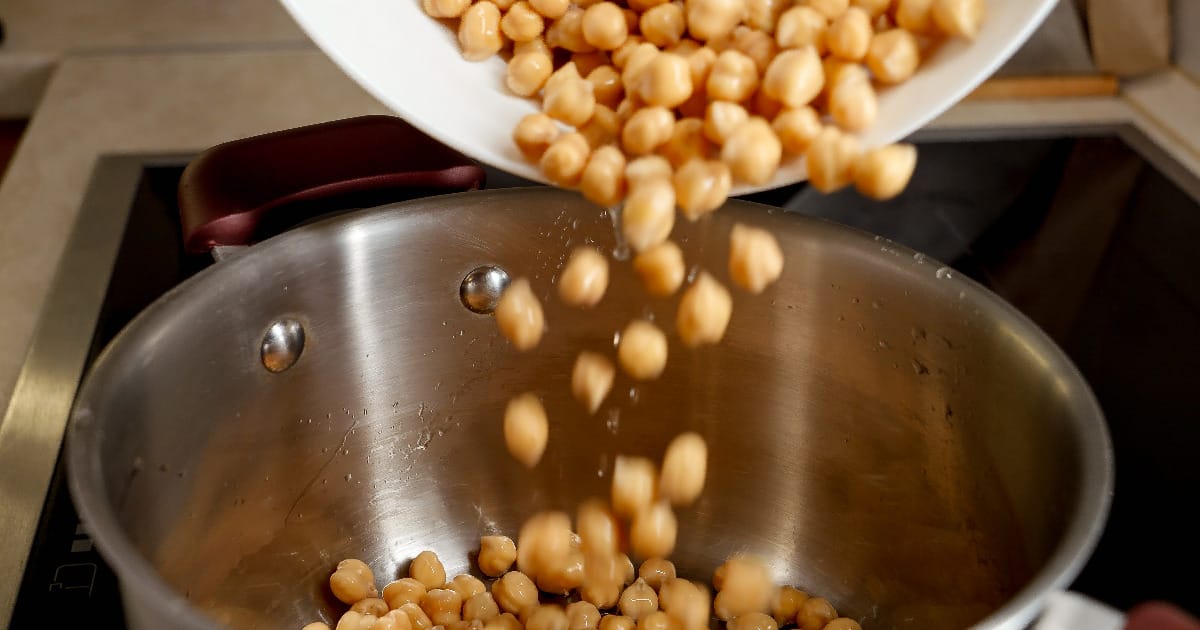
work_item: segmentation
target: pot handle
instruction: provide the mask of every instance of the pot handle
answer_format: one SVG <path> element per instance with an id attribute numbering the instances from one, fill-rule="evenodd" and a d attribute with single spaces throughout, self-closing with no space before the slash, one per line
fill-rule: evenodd
<path id="1" fill-rule="evenodd" d="M 1125 626 L 1125 617 L 1121 612 L 1106 605 L 1074 592 L 1054 592 L 1045 599 L 1045 607 L 1038 621 L 1032 626 L 1031 630 L 1123 630 Z"/>
<path id="2" fill-rule="evenodd" d="M 317 124 L 228 142 L 206 150 L 186 167 L 180 183 L 178 198 L 185 250 L 190 253 L 205 253 L 216 247 L 248 245 L 330 211 L 372 206 L 425 196 L 478 189 L 484 184 L 484 169 L 463 155 L 439 143 L 397 117 L 374 115 Z"/>

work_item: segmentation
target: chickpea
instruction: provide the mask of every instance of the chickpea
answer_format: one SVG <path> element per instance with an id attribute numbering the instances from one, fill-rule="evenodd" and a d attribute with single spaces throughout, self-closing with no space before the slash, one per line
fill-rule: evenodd
<path id="1" fill-rule="evenodd" d="M 517 55 L 513 56 L 507 65 L 506 85 L 510 91 L 519 96 L 528 97 L 533 95 L 539 91 L 553 72 L 553 64 L 550 56 L 535 52 Z"/>
<path id="2" fill-rule="evenodd" d="M 622 70 L 626 66 L 627 62 L 634 52 L 640 49 L 643 44 L 647 43 L 641 35 L 637 34 L 631 34 L 626 38 L 625 42 L 611 52 L 610 56 L 614 67 Z"/>
<path id="3" fill-rule="evenodd" d="M 629 187 L 648 181 L 665 179 L 669 180 L 672 176 L 672 168 L 670 164 L 664 157 L 657 155 L 648 155 L 631 160 L 625 168 L 625 177 Z"/>
<path id="4" fill-rule="evenodd" d="M 362 560 L 352 559 L 344 559 L 338 563 L 337 567 L 329 579 L 330 589 L 336 598 L 346 604 L 353 604 L 362 599 L 377 597 L 378 593 L 373 574 L 369 567 Z"/>
<path id="5" fill-rule="evenodd" d="M 459 593 L 453 589 L 439 588 L 434 588 L 429 590 L 421 603 L 422 609 L 435 625 L 445 625 L 461 619 L 462 599 Z"/>
<path id="6" fill-rule="evenodd" d="M 644 73 L 648 70 L 650 63 L 662 52 L 651 43 L 643 42 L 627 54 L 622 71 L 622 83 L 627 95 L 632 96 L 638 94 Z"/>
<path id="7" fill-rule="evenodd" d="M 836 80 L 829 85 L 828 100 L 828 107 L 830 115 L 839 126 L 848 131 L 862 131 L 869 127 L 877 117 L 878 107 L 877 96 L 865 69 L 861 66 L 854 65 L 843 68 L 837 75 Z"/>
<path id="8" fill-rule="evenodd" d="M 729 630 L 778 630 L 778 623 L 770 616 L 760 612 L 753 612 L 736 617 L 726 625 Z"/>
<path id="9" fill-rule="evenodd" d="M 477 560 L 478 567 L 486 576 L 495 577 L 504 574 L 515 562 L 517 553 L 515 544 L 509 537 L 498 535 L 481 536 L 480 543 L 480 549 Z"/>
<path id="10" fill-rule="evenodd" d="M 636 626 L 636 622 L 632 619 L 623 615 L 610 614 L 604 616 L 600 621 L 599 630 L 634 630 Z"/>
<path id="11" fill-rule="evenodd" d="M 855 6 L 850 8 L 830 24 L 827 31 L 827 43 L 830 53 L 842 59 L 850 61 L 860 61 L 867 53 L 873 33 L 870 15 L 863 9 Z"/>
<path id="12" fill-rule="evenodd" d="M 623 86 L 620 79 L 620 74 L 613 66 L 603 65 L 591 71 L 586 77 L 593 87 L 593 95 L 598 105 L 602 105 L 609 108 L 615 108 L 619 103 L 623 95 Z"/>
<path id="13" fill-rule="evenodd" d="M 459 594 L 461 601 L 465 602 L 475 595 L 486 591 L 486 587 L 482 581 L 475 577 L 467 574 L 461 574 L 456 576 L 449 582 L 448 587 L 452 589 Z"/>
<path id="14" fill-rule="evenodd" d="M 561 607 L 554 605 L 543 605 L 536 608 L 529 618 L 525 625 L 525 630 L 568 630 L 569 622 L 566 614 Z"/>
<path id="15" fill-rule="evenodd" d="M 517 350 L 524 351 L 533 348 L 541 339 L 545 326 L 543 311 L 527 279 L 519 278 L 512 281 L 502 294 L 497 303 L 494 314 L 501 332 L 513 345 Z M 551 154 L 549 149 L 547 155 Z"/>
<path id="16" fill-rule="evenodd" d="M 801 606 L 795 621 L 801 630 L 821 630 L 838 616 L 837 612 L 830 602 L 824 598 L 817 597 L 805 600 Z"/>
<path id="17" fill-rule="evenodd" d="M 511 613 L 505 612 L 485 623 L 484 630 L 523 630 L 523 627 L 519 620 Z"/>
<path id="18" fill-rule="evenodd" d="M 649 508 L 655 500 L 657 473 L 652 460 L 642 457 L 618 455 L 615 461 L 612 482 L 612 505 L 615 513 L 629 517 Z M 625 343 L 624 334 L 621 343 Z"/>
<path id="19" fill-rule="evenodd" d="M 710 47 L 705 46 L 692 51 L 686 56 L 691 71 L 692 81 L 695 87 L 693 96 L 700 94 L 706 97 L 706 84 L 712 68 L 716 61 L 718 53 Z M 702 102 L 706 104 L 708 99 L 703 98 Z M 690 42 L 692 40 L 684 40 Z"/>
<path id="20" fill-rule="evenodd" d="M 773 37 L 768 33 L 745 26 L 738 26 L 732 33 L 733 39 L 732 43 L 733 49 L 743 53 L 754 61 L 756 69 L 759 74 L 763 73 L 773 57 L 778 53 L 778 47 Z"/>
<path id="21" fill-rule="evenodd" d="M 528 519 L 520 530 L 517 542 L 517 565 L 520 571 L 532 577 L 565 566 L 568 562 L 572 536 L 569 516 L 562 512 L 549 511 L 536 514 Z"/>
<path id="22" fill-rule="evenodd" d="M 724 162 L 699 159 L 693 159 L 682 166 L 675 174 L 673 182 L 678 205 L 683 215 L 692 221 L 721 207 L 727 199 L 732 185 L 732 176 L 729 168 Z"/>
<path id="23" fill-rule="evenodd" d="M 601 146 L 593 152 L 583 172 L 580 184 L 580 189 L 586 199 L 603 207 L 611 207 L 620 202 L 625 196 L 625 174 L 626 160 L 623 153 L 616 146 Z"/>
<path id="24" fill-rule="evenodd" d="M 622 236 L 635 252 L 640 252 L 663 242 L 668 238 L 673 227 L 675 215 L 675 193 L 669 178 L 630 181 L 628 194 L 621 215 L 620 227 Z"/>
<path id="25" fill-rule="evenodd" d="M 856 621 L 852 619 L 843 617 L 839 617 L 826 624 L 823 630 L 862 630 L 861 625 Z"/>
<path id="26" fill-rule="evenodd" d="M 504 47 L 504 38 L 500 28 L 501 15 L 496 5 L 491 2 L 484 0 L 472 5 L 462 13 L 458 31 L 458 38 L 464 58 L 470 61 L 480 61 L 486 59 L 499 52 Z"/>
<path id="27" fill-rule="evenodd" d="M 622 44 L 628 36 L 629 32 L 621 7 L 612 2 L 603 1 L 586 8 L 582 24 L 582 33 L 585 40 L 588 44 L 601 50 L 613 50 Z"/>
<path id="28" fill-rule="evenodd" d="M 584 351 L 578 355 L 573 367 L 571 384 L 573 396 L 585 406 L 589 414 L 594 414 L 600 405 L 611 390 L 615 376 L 615 367 L 609 359 L 600 354 Z"/>
<path id="29" fill-rule="evenodd" d="M 727 621 L 742 615 L 754 612 L 766 612 L 769 608 L 774 591 L 769 569 L 761 559 L 747 555 L 738 555 L 726 560 L 724 580 L 714 604 L 714 608 L 717 616 Z"/>
<path id="30" fill-rule="evenodd" d="M 730 49 L 720 53 L 713 65 L 707 80 L 706 88 L 709 99 L 735 102 L 740 102 L 750 97 L 758 87 L 758 71 L 754 60 L 740 51 Z"/>
<path id="31" fill-rule="evenodd" d="M 697 51 L 703 48 L 701 44 L 693 39 L 685 38 L 681 38 L 680 40 L 665 47 L 665 51 L 682 56 L 686 58 Z"/>
<path id="32" fill-rule="evenodd" d="M 702 272 L 691 286 L 684 291 L 677 312 L 676 327 L 682 341 L 688 347 L 718 343 L 724 334 L 732 313 L 732 298 L 727 289 L 708 273 Z"/>
<path id="33" fill-rule="evenodd" d="M 825 52 L 827 45 L 826 41 L 828 21 L 825 16 L 810 6 L 794 6 L 783 13 L 778 20 L 775 32 L 777 45 L 781 48 L 802 48 L 811 46 L 820 54 Z"/>
<path id="34" fill-rule="evenodd" d="M 745 108 L 737 103 L 721 101 L 713 101 L 708 104 L 704 122 L 704 132 L 707 138 L 718 145 L 723 145 L 736 129 L 749 119 L 749 114 Z"/>
<path id="35" fill-rule="evenodd" d="M 670 53 L 659 53 L 652 58 L 641 75 L 638 93 L 648 105 L 673 108 L 685 102 L 691 95 L 693 91 L 690 66 L 684 57 Z"/>
<path id="36" fill-rule="evenodd" d="M 465 621 L 461 620 L 451 622 L 447 624 L 435 626 L 435 628 L 439 628 L 442 630 L 482 630 L 483 626 L 482 622 L 471 622 Z"/>
<path id="37" fill-rule="evenodd" d="M 544 408 L 535 395 L 527 393 L 513 398 L 507 405 L 504 416 L 504 437 L 510 455 L 527 468 L 533 468 L 540 460 L 545 450 L 548 438 L 548 422 Z"/>
<path id="38" fill-rule="evenodd" d="M 595 51 L 596 47 L 587 42 L 583 32 L 585 9 L 573 5 L 562 17 L 552 22 L 546 30 L 545 35 L 546 43 L 553 48 L 561 48 L 574 53 L 586 53 Z"/>
<path id="39" fill-rule="evenodd" d="M 692 37 L 701 41 L 709 41 L 721 38 L 728 34 L 745 18 L 747 11 L 745 0 L 686 0 L 685 5 L 688 29 Z"/>
<path id="40" fill-rule="evenodd" d="M 573 126 L 581 126 L 591 118 L 595 108 L 595 99 L 591 84 L 580 76 L 574 64 L 569 62 L 555 72 L 545 81 L 543 93 L 543 111 L 551 117 Z"/>
<path id="41" fill-rule="evenodd" d="M 409 602 L 402 605 L 398 610 L 402 611 L 409 620 L 411 626 L 411 630 L 431 630 L 434 625 L 422 608 L 416 603 Z"/>
<path id="42" fill-rule="evenodd" d="M 601 614 L 595 605 L 589 602 L 583 601 L 577 601 L 567 605 L 565 610 L 568 620 L 568 630 L 597 630 L 601 619 Z"/>
<path id="43" fill-rule="evenodd" d="M 783 586 L 777 590 L 771 606 L 772 616 L 779 626 L 793 623 L 801 606 L 809 597 L 807 593 L 790 586 Z"/>
<path id="44" fill-rule="evenodd" d="M 818 191 L 829 193 L 843 188 L 853 180 L 855 164 L 860 152 L 858 140 L 853 136 L 844 133 L 833 127 L 825 127 L 812 141 L 806 153 L 806 160 L 809 182 Z"/>
<path id="45" fill-rule="evenodd" d="M 983 0 L 934 0 L 931 12 L 933 21 L 939 29 L 948 35 L 972 40 L 977 36 L 981 27 L 985 11 L 985 4 Z"/>
<path id="46" fill-rule="evenodd" d="M 304 626 L 301 630 L 331 630 L 329 626 L 322 622 L 314 622 Z"/>
<path id="47" fill-rule="evenodd" d="M 662 331 L 649 322 L 642 320 L 635 320 L 625 327 L 618 346 L 618 360 L 627 375 L 636 380 L 647 381 L 657 379 L 665 368 L 667 357 L 667 340 Z M 618 499 L 616 495 L 616 481 L 614 478 L 614 507 L 620 513 L 631 516 L 633 511 L 624 509 L 632 505 Z M 653 485 L 649 490 L 653 493 Z"/>
<path id="48" fill-rule="evenodd" d="M 560 133 L 558 126 L 549 116 L 539 112 L 524 116 L 514 130 L 513 135 L 515 143 L 527 159 L 534 160 L 539 159 Z"/>
<path id="49" fill-rule="evenodd" d="M 855 184 L 860 193 L 868 197 L 879 200 L 887 200 L 899 195 L 907 185 L 915 169 L 917 157 L 916 147 L 909 144 L 892 144 L 867 151 L 858 158 L 854 171 Z"/>
<path id="50" fill-rule="evenodd" d="M 849 0 L 805 0 L 806 4 L 819 12 L 831 21 L 837 18 L 846 11 L 849 5 Z"/>
<path id="51" fill-rule="evenodd" d="M 895 0 L 894 18 L 898 26 L 914 34 L 930 34 L 934 29 L 932 10 L 934 0 Z"/>
<path id="52" fill-rule="evenodd" d="M 427 14 L 435 18 L 459 18 L 472 4 L 471 0 L 423 0 L 423 6 Z"/>
<path id="53" fill-rule="evenodd" d="M 622 580 L 622 584 L 630 584 L 635 580 L 636 576 L 635 568 L 630 557 L 626 554 L 618 554 L 617 559 L 617 563 L 621 570 Z"/>
<path id="54" fill-rule="evenodd" d="M 632 115 L 623 127 L 621 136 L 622 146 L 627 153 L 633 155 L 644 155 L 652 152 L 659 146 L 668 141 L 672 134 L 675 122 L 674 116 L 670 110 L 665 107 L 656 106 L 643 108 Z"/>
<path id="55" fill-rule="evenodd" d="M 514 42 L 526 42 L 537 39 L 542 33 L 544 29 L 544 21 L 541 15 L 534 10 L 526 0 L 519 0 L 510 7 L 501 20 L 501 29 L 504 35 Z"/>
<path id="56" fill-rule="evenodd" d="M 678 531 L 678 522 L 669 504 L 662 501 L 638 512 L 633 519 L 630 531 L 630 539 L 633 551 L 641 557 L 667 556 L 674 550 Z"/>
<path id="57" fill-rule="evenodd" d="M 572 132 L 559 137 L 545 150 L 540 160 L 540 167 L 549 180 L 560 186 L 567 187 L 572 187 L 578 184 L 589 157 L 590 148 L 585 137 L 580 132 Z M 537 339 L 533 340 L 534 346 L 540 337 L 540 326 Z"/>
<path id="58" fill-rule="evenodd" d="M 789 49 L 776 56 L 766 71 L 763 80 L 763 89 L 766 94 L 776 99 L 789 108 L 803 107 L 811 102 L 820 92 L 825 82 L 824 72 L 820 58 L 815 49 L 810 46 L 805 48 Z"/>
<path id="59" fill-rule="evenodd" d="M 638 579 L 624 590 L 619 599 L 619 609 L 622 614 L 636 622 L 647 616 L 658 609 L 658 597 L 654 590 L 642 579 Z"/>
<path id="60" fill-rule="evenodd" d="M 804 107 L 784 110 L 774 119 L 772 126 L 780 140 L 784 151 L 791 154 L 799 155 L 804 153 L 812 141 L 821 130 L 822 126 L 818 115 L 812 107 Z"/>
<path id="61" fill-rule="evenodd" d="M 590 120 L 578 130 L 586 139 L 590 147 L 594 150 L 607 145 L 615 143 L 619 138 L 623 122 L 613 110 L 603 105 L 597 104 Z"/>
<path id="62" fill-rule="evenodd" d="M 603 296 L 608 284 L 608 260 L 593 247 L 581 246 L 573 250 L 558 280 L 558 292 L 561 299 L 570 306 L 589 308 L 595 306 Z"/>
<path id="63" fill-rule="evenodd" d="M 538 591 L 533 581 L 526 575 L 518 571 L 510 571 L 497 580 L 492 587 L 492 594 L 500 608 L 506 612 L 516 614 L 530 606 L 537 604 L 538 600 Z"/>
<path id="64" fill-rule="evenodd" d="M 499 607 L 492 594 L 486 591 L 475 594 L 465 601 L 462 614 L 464 620 L 471 621 L 480 621 L 486 623 L 500 615 Z"/>
<path id="65" fill-rule="evenodd" d="M 373 597 L 360 600 L 352 605 L 350 609 L 365 615 L 371 615 L 375 617 L 381 617 L 389 611 L 389 607 L 383 599 Z"/>
<path id="66" fill-rule="evenodd" d="M 640 278 L 646 291 L 653 296 L 665 297 L 674 294 L 682 284 L 685 274 L 685 266 L 682 250 L 673 241 L 666 241 L 636 255 L 633 260 L 634 271 Z"/>
<path id="67" fill-rule="evenodd" d="M 382 596 L 390 609 L 397 609 L 405 603 L 419 603 L 424 597 L 427 590 L 424 584 L 414 578 L 405 577 L 392 582 L 385 586 Z"/>
<path id="68" fill-rule="evenodd" d="M 705 441 L 697 432 L 685 432 L 675 437 L 669 444 L 664 455 L 659 481 L 659 495 L 675 505 L 688 505 L 696 500 L 703 488 L 706 476 L 707 460 L 707 449 Z M 701 273 L 701 278 L 708 275 Z"/>
<path id="69" fill-rule="evenodd" d="M 585 581 L 579 592 L 581 598 L 585 601 L 594 605 L 598 608 L 605 609 L 612 608 L 617 604 L 621 591 L 621 585 L 616 582 L 595 581 L 591 582 Z M 601 627 L 605 626 L 602 618 Z M 605 620 L 613 615 L 607 615 Z"/>
<path id="70" fill-rule="evenodd" d="M 651 8 L 641 15 L 639 22 L 639 29 L 646 40 L 657 46 L 664 48 L 675 45 L 681 41 L 686 28 L 686 24 L 683 7 L 680 3 L 668 2 Z"/>
<path id="71" fill-rule="evenodd" d="M 584 579 L 584 562 L 582 553 L 577 550 L 571 550 L 568 554 L 564 564 L 554 567 L 550 567 L 540 572 L 537 576 L 535 582 L 539 589 L 543 592 L 559 595 L 567 595 L 582 586 Z"/>
<path id="72" fill-rule="evenodd" d="M 892 29 L 875 35 L 872 39 L 865 58 L 867 66 L 876 80 L 886 84 L 897 84 L 905 81 L 914 74 L 920 61 L 918 45 L 915 37 L 905 29 Z"/>
<path id="73" fill-rule="evenodd" d="M 676 577 L 676 570 L 675 565 L 668 560 L 660 557 L 652 557 L 642 563 L 637 576 L 641 578 L 649 585 L 657 591 L 659 591 L 664 583 L 668 580 Z"/>
<path id="74" fill-rule="evenodd" d="M 513 49 L 513 54 L 516 55 L 532 52 L 539 52 L 544 54 L 553 56 L 553 52 L 542 37 L 538 36 L 528 41 L 522 42 L 514 42 Z"/>
<path id="75" fill-rule="evenodd" d="M 712 146 L 704 134 L 704 121 L 699 118 L 684 118 L 675 122 L 670 139 L 659 148 L 659 153 L 665 157 L 673 167 L 678 168 L 691 161 L 707 159 L 712 151 Z"/>
<path id="76" fill-rule="evenodd" d="M 711 615 L 710 596 L 707 589 L 687 580 L 676 578 L 665 581 L 659 592 L 660 605 L 674 623 L 683 630 L 703 630 L 709 627 L 709 622 Z"/>
<path id="77" fill-rule="evenodd" d="M 782 155 L 782 145 L 769 124 L 762 118 L 752 117 L 736 129 L 729 137 L 722 148 L 721 159 L 729 166 L 732 176 L 737 180 L 759 185 L 769 182 L 778 168 Z"/>
<path id="78" fill-rule="evenodd" d="M 556 20 L 564 16 L 567 12 L 571 4 L 570 0 L 528 0 L 533 9 L 547 19 Z"/>
<path id="79" fill-rule="evenodd" d="M 428 589 L 440 588 L 446 584 L 446 573 L 443 565 L 436 553 L 430 550 L 426 550 L 419 553 L 411 562 L 409 568 L 409 577 L 415 579 L 423 584 Z"/>
<path id="80" fill-rule="evenodd" d="M 370 630 L 377 620 L 375 616 L 362 613 L 353 610 L 349 610 L 342 615 L 337 624 L 335 630 Z"/>
<path id="81" fill-rule="evenodd" d="M 730 239 L 729 273 L 734 282 L 751 293 L 760 293 L 770 284 L 778 279 L 783 269 L 783 254 L 778 242 L 772 234 L 766 230 L 737 223 L 732 229 Z"/>
<path id="82" fill-rule="evenodd" d="M 654 611 L 640 619 L 637 624 L 637 630 L 667 630 L 670 623 L 669 618 L 665 612 L 659 611 Z"/>
<path id="83" fill-rule="evenodd" d="M 412 630 L 412 623 L 404 612 L 397 610 L 392 610 L 377 619 L 371 627 L 371 630 Z"/>

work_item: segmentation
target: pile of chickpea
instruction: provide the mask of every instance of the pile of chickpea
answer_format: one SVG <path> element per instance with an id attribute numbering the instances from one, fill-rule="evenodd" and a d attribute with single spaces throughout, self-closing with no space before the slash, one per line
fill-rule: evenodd
<path id="1" fill-rule="evenodd" d="M 877 88 L 903 83 L 915 73 L 924 54 L 946 37 L 974 39 L 984 18 L 985 0 L 422 0 L 428 15 L 458 20 L 458 41 L 467 60 L 483 60 L 497 54 L 508 54 L 506 86 L 519 97 L 540 98 L 542 112 L 523 117 L 512 134 L 517 147 L 557 186 L 580 189 L 585 197 L 607 207 L 621 202 L 656 216 L 680 210 L 691 220 L 723 204 L 734 182 L 760 186 L 772 180 L 783 158 L 806 158 L 810 184 L 826 193 L 853 184 L 865 195 L 883 200 L 901 193 L 915 168 L 916 152 L 912 145 L 897 144 L 864 150 L 854 135 L 870 127 L 878 114 Z"/>
<path id="2" fill-rule="evenodd" d="M 337 621 L 336 630 L 708 630 L 712 614 L 725 622 L 730 630 L 775 630 L 793 624 L 800 630 L 862 630 L 857 621 L 840 616 L 829 601 L 789 586 L 776 587 L 764 562 L 749 555 L 735 555 L 717 569 L 712 580 L 717 593 L 714 599 L 705 585 L 677 577 L 674 564 L 662 556 L 648 556 L 636 573 L 629 556 L 619 551 L 620 519 L 603 500 L 595 499 L 581 504 L 576 519 L 577 533 L 572 531 L 570 518 L 562 512 L 544 512 L 533 517 L 522 527 L 517 542 L 503 535 L 482 536 L 477 561 L 480 572 L 495 580 L 489 585 L 467 573 L 448 580 L 443 564 L 433 551 L 423 551 L 411 561 L 407 577 L 390 582 L 380 592 L 371 569 L 359 559 L 342 560 L 328 582 L 333 595 L 350 607 Z M 615 480 L 613 506 L 635 507 L 623 502 L 643 500 L 640 490 L 624 487 L 619 503 Z M 690 482 L 674 489 L 688 496 L 699 490 Z M 331 630 L 323 621 L 306 625 L 302 630 Z M 634 552 L 639 552 L 636 533 L 632 533 Z"/>

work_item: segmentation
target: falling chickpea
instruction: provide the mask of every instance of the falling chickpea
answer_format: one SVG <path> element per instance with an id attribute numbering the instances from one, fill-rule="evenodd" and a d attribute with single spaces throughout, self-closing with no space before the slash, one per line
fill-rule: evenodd
<path id="1" fill-rule="evenodd" d="M 686 346 L 693 347 L 717 343 L 723 338 L 732 314 L 732 297 L 727 289 L 707 272 L 701 272 L 692 285 L 685 290 L 678 306 L 676 327 L 681 339 Z"/>
<path id="2" fill-rule="evenodd" d="M 504 416 L 504 436 L 509 453 L 519 462 L 527 468 L 533 468 L 540 460 L 545 450 L 548 439 L 548 422 L 544 408 L 535 395 L 527 392 L 511 400 L 507 405 Z"/>

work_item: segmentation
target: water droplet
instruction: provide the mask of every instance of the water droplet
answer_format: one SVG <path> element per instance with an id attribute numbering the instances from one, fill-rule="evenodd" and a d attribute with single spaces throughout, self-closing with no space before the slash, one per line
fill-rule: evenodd
<path id="1" fill-rule="evenodd" d="M 877 343 L 878 348 L 883 349 L 888 349 L 889 345 L 886 341 L 882 340 L 878 340 Z"/>
<path id="2" fill-rule="evenodd" d="M 860 299 L 856 297 L 851 297 L 850 301 L 854 304 L 858 304 L 860 303 Z"/>
<path id="3" fill-rule="evenodd" d="M 321 450 L 322 453 L 327 453 L 329 449 L 328 447 L 323 447 Z"/>
<path id="4" fill-rule="evenodd" d="M 939 279 L 951 279 L 953 276 L 950 268 L 946 267 L 941 267 L 935 271 L 935 277 Z"/>
<path id="5" fill-rule="evenodd" d="M 637 387 L 631 387 L 628 392 L 628 396 L 631 403 L 636 404 L 639 402 L 640 397 L 640 393 Z"/>
<path id="6" fill-rule="evenodd" d="M 613 340 L 612 342 L 614 347 L 616 347 L 620 344 L 621 334 L 620 330 L 613 333 Z"/>
<path id="7" fill-rule="evenodd" d="M 912 359 L 911 364 L 914 371 L 917 375 L 925 375 L 929 374 L 929 369 L 920 361 L 916 359 Z"/>
<path id="8" fill-rule="evenodd" d="M 877 300 L 873 300 L 871 304 L 874 310 L 881 310 L 883 306 L 881 302 Z"/>
<path id="9" fill-rule="evenodd" d="M 620 422 L 620 413 L 619 409 L 614 408 L 609 410 L 605 425 L 608 431 L 612 434 L 617 434 Z"/>
<path id="10" fill-rule="evenodd" d="M 344 449 L 342 452 L 343 455 L 349 455 L 350 453 L 350 449 L 346 448 L 348 449 Z"/>
<path id="11" fill-rule="evenodd" d="M 913 260 L 919 264 L 923 264 L 926 262 L 927 258 L 923 253 L 917 252 L 913 256 Z"/>
<path id="12" fill-rule="evenodd" d="M 690 284 L 694 282 L 697 276 L 701 270 L 699 265 L 693 265 L 689 270 L 686 277 L 686 282 Z"/>
<path id="13" fill-rule="evenodd" d="M 348 482 L 352 480 L 353 478 L 351 473 L 347 473 L 344 477 L 344 480 Z"/>

